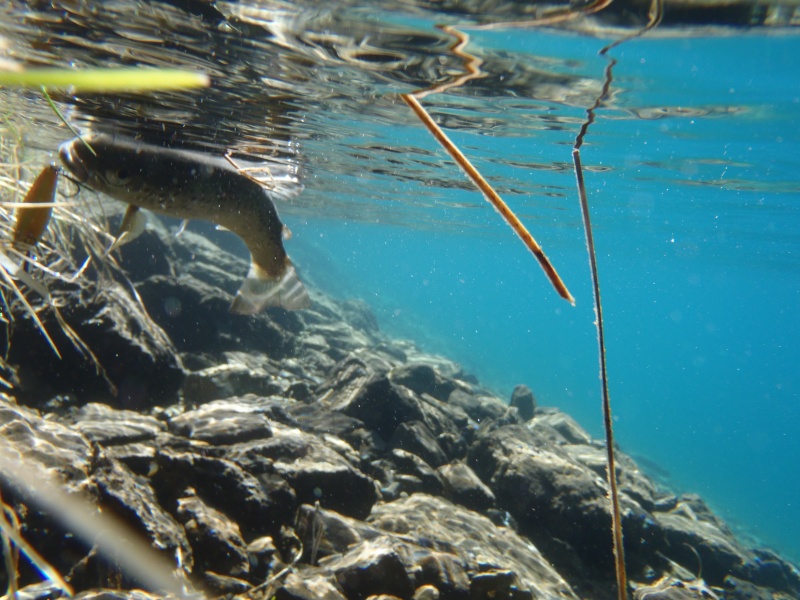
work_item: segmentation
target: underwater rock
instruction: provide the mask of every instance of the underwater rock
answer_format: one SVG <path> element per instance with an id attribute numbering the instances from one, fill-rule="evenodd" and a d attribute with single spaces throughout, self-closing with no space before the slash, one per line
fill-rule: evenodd
<path id="1" fill-rule="evenodd" d="M 323 507 L 330 508 L 346 515 L 365 518 L 377 498 L 374 482 L 319 438 L 295 428 L 274 424 L 272 438 L 237 444 L 230 447 L 227 455 L 232 461 L 253 465 L 255 460 L 269 461 L 269 470 L 287 481 L 296 495 L 298 502 L 312 504 L 318 500 Z M 345 448 L 353 451 L 346 443 Z M 354 453 L 353 460 L 358 458 Z"/>
<path id="2" fill-rule="evenodd" d="M 348 597 L 366 597 L 371 595 L 386 594 L 406 598 L 411 596 L 413 592 L 412 582 L 398 553 L 386 540 L 379 539 L 360 543 L 340 556 L 334 556 L 327 560 L 321 561 L 322 566 L 334 573 L 338 582 Z"/>
<path id="3" fill-rule="evenodd" d="M 779 557 L 775 552 L 767 549 L 754 549 L 752 558 L 746 566 L 748 574 L 748 580 L 760 586 L 780 591 L 800 598 L 800 570 Z"/>
<path id="4" fill-rule="evenodd" d="M 186 495 L 186 490 L 190 488 L 208 505 L 227 516 L 238 524 L 244 539 L 251 539 L 273 533 L 287 520 L 294 510 L 293 494 L 281 485 L 265 485 L 269 481 L 257 477 L 243 469 L 232 460 L 163 448 L 156 455 L 157 470 L 150 479 L 163 505 L 175 510 L 178 500 Z"/>
<path id="5" fill-rule="evenodd" d="M 89 403 L 77 409 L 72 419 L 77 430 L 88 439 L 104 446 L 110 446 L 134 443 L 149 440 L 154 440 L 158 435 L 166 430 L 166 424 L 153 417 L 129 410 L 118 410 L 104 404 L 96 403 Z"/>
<path id="6" fill-rule="evenodd" d="M 471 510 L 482 512 L 487 511 L 495 505 L 495 496 L 489 487 L 485 485 L 469 466 L 461 462 L 453 462 L 439 467 L 437 471 L 444 485 L 444 494 L 446 498 Z"/>
<path id="7" fill-rule="evenodd" d="M 408 421 L 400 424 L 395 430 L 390 441 L 391 447 L 408 451 L 418 456 L 433 468 L 439 467 L 448 461 L 447 457 L 429 428 L 422 421 Z"/>
<path id="8" fill-rule="evenodd" d="M 219 574 L 207 569 L 203 574 L 202 580 L 205 588 L 208 592 L 211 592 L 220 597 L 230 597 L 247 592 L 252 587 L 251 582 L 234 577 Z"/>
<path id="9" fill-rule="evenodd" d="M 229 314 L 231 296 L 219 288 L 188 274 L 182 274 L 176 277 L 155 275 L 136 283 L 138 291 L 154 320 L 160 325 L 173 341 L 178 350 L 195 352 L 208 351 L 218 352 L 240 350 L 244 348 L 259 348 L 271 357 L 282 358 L 292 353 L 295 337 L 271 318 L 272 310 L 251 317 Z"/>
<path id="10" fill-rule="evenodd" d="M 434 469 L 425 461 L 416 454 L 400 449 L 393 449 L 388 458 L 394 465 L 394 469 L 389 481 L 388 491 L 392 489 L 392 483 L 396 484 L 393 491 L 393 496 L 404 493 L 409 494 L 419 492 L 440 495 L 443 490 L 442 480 Z"/>
<path id="11" fill-rule="evenodd" d="M 497 500 L 497 506 L 509 512 L 519 524 L 520 528 L 568 579 L 603 578 L 613 573 L 613 562 L 608 541 L 611 520 L 605 481 L 591 470 L 555 447 L 543 448 L 527 428 L 517 425 L 507 425 L 480 435 L 468 453 L 468 463 L 482 480 L 488 482 Z M 627 518 L 644 511 L 623 495 L 622 502 Z"/>
<path id="12" fill-rule="evenodd" d="M 56 600 L 62 597 L 67 597 L 64 591 L 57 583 L 46 580 L 35 584 L 28 585 L 16 591 L 16 600 Z"/>
<path id="13" fill-rule="evenodd" d="M 45 469 L 54 475 L 59 476 L 66 491 L 75 492 L 88 489 L 93 450 L 91 444 L 84 436 L 65 425 L 52 420 L 46 420 L 35 410 L 18 405 L 10 398 L 0 392 L 0 436 L 5 450 L 20 460 Z"/>
<path id="14" fill-rule="evenodd" d="M 307 569 L 296 573 L 290 573 L 281 586 L 276 589 L 274 596 L 275 600 L 346 600 L 346 596 L 342 592 L 333 576 L 327 576 L 316 573 L 312 570 Z"/>
<path id="15" fill-rule="evenodd" d="M 96 506 L 98 492 L 91 477 L 93 450 L 89 441 L 79 433 L 67 426 L 57 422 L 43 419 L 36 410 L 16 405 L 14 401 L 4 394 L 0 394 L 0 448 L 5 459 L 24 465 L 29 472 L 52 477 L 59 481 L 63 490 L 71 495 L 80 495 L 92 507 Z M 41 508 L 17 482 L 8 479 L 0 468 L 0 491 L 8 520 L 13 512 L 24 526 L 25 538 L 53 567 L 63 573 L 68 572 L 90 552 L 83 542 L 65 533 L 65 526 Z M 21 585 L 40 580 L 39 573 L 23 560 L 20 564 L 19 580 Z M 7 589 L 8 579 L 4 566 L 0 570 L 0 587 Z M 38 594 L 41 588 L 31 588 L 30 594 Z"/>
<path id="16" fill-rule="evenodd" d="M 321 507 L 304 504 L 300 506 L 297 513 L 296 528 L 297 533 L 303 543 L 303 559 L 309 564 L 314 565 L 318 564 L 320 558 L 344 553 L 347 549 L 365 539 L 373 539 L 380 536 L 380 531 L 372 527 L 364 522 Z"/>
<path id="17" fill-rule="evenodd" d="M 404 422 L 424 420 L 424 414 L 419 400 L 406 388 L 393 384 L 387 376 L 383 375 L 362 376 L 345 387 L 334 390 L 332 395 L 325 399 L 330 408 L 360 420 L 369 428 L 375 431 L 385 440 L 389 440 L 397 427 Z"/>
<path id="18" fill-rule="evenodd" d="M 533 600 L 533 594 L 528 590 L 521 590 L 517 576 L 513 571 L 496 569 L 492 569 L 478 574 L 471 580 L 470 591 L 470 599 L 492 600 L 496 599 L 507 600 Z"/>
<path id="19" fill-rule="evenodd" d="M 525 422 L 533 418 L 537 404 L 533 393 L 527 385 L 517 385 L 512 392 L 510 406 L 518 408 L 520 418 Z"/>
<path id="20" fill-rule="evenodd" d="M 543 443 L 551 443 L 557 445 L 588 445 L 592 443 L 592 438 L 572 417 L 558 410 L 549 408 L 539 410 L 535 416 L 533 422 L 528 424 L 533 433 L 542 439 Z"/>
<path id="21" fill-rule="evenodd" d="M 604 448 L 564 412 L 536 406 L 531 393 L 519 387 L 509 407 L 446 359 L 426 354 L 409 342 L 384 337 L 364 304 L 338 302 L 315 293 L 313 308 L 294 315 L 279 309 L 236 322 L 227 312 L 229 290 L 235 290 L 241 278 L 230 275 L 243 261 L 197 236 L 167 240 L 158 232 L 143 238 L 149 248 L 164 251 L 155 264 L 128 265 L 149 308 L 175 339 L 190 373 L 180 375 L 154 408 L 155 396 L 129 406 L 107 395 L 98 403 L 87 388 L 55 385 L 70 394 L 42 404 L 43 414 L 0 396 L 0 437 L 17 455 L 59 473 L 65 488 L 123 514 L 142 534 L 181 557 L 181 566 L 214 594 L 240 594 L 289 568 L 268 585 L 269 597 L 332 600 L 376 598 L 443 600 L 555 598 L 605 600 L 614 596 Z M 628 455 L 617 454 L 629 577 L 639 591 L 663 580 L 663 593 L 709 589 L 732 598 L 800 598 L 798 570 L 770 552 L 746 550 L 698 496 L 674 496 L 656 486 Z M 62 525 L 32 507 L 4 480 L 4 499 L 25 516 L 25 532 L 61 572 L 71 572 L 79 591 L 97 595 L 113 577 L 125 588 L 134 584 L 65 533 Z M 141 591 L 102 592 L 122 598 L 151 597 Z M 37 574 L 26 566 L 21 584 L 35 582 Z M 34 367 L 18 364 L 24 382 Z M 704 580 L 694 578 L 699 555 Z M 53 388 L 35 397 L 48 401 Z M 169 359 L 180 366 L 175 349 Z M 182 267 L 189 254 L 196 262 Z"/>
<path id="22" fill-rule="evenodd" d="M 135 589 L 129 591 L 117 589 L 98 589 L 80 593 L 72 597 L 73 599 L 90 600 L 161 600 L 163 596 L 146 592 L 142 590 Z"/>
<path id="23" fill-rule="evenodd" d="M 459 387 L 455 382 L 442 376 L 429 364 L 410 363 L 402 365 L 391 371 L 390 377 L 393 382 L 403 385 L 418 394 L 427 394 L 439 400 L 446 401 L 451 392 Z"/>
<path id="24" fill-rule="evenodd" d="M 229 574 L 237 577 L 246 576 L 249 572 L 250 563 L 246 546 L 242 538 L 238 525 L 224 514 L 208 506 L 190 488 L 187 495 L 177 500 L 176 517 L 184 527 L 191 547 L 195 563 L 204 572 L 211 570 Z"/>
<path id="25" fill-rule="evenodd" d="M 254 439 L 269 438 L 272 434 L 268 418 L 256 409 L 241 402 L 237 403 L 235 399 L 210 402 L 195 410 L 185 412 L 170 419 L 169 424 L 170 429 L 177 435 L 218 445 L 240 443 Z"/>
<path id="26" fill-rule="evenodd" d="M 192 231 L 185 231 L 178 237 L 171 235 L 163 225 L 156 222 L 150 224 L 144 234 L 132 243 L 121 248 L 122 262 L 154 321 L 164 329 L 179 350 L 194 352 L 212 351 L 218 353 L 252 348 L 280 359 L 292 353 L 295 337 L 303 328 L 302 322 L 297 316 L 280 309 L 272 310 L 250 317 L 230 314 L 229 309 L 231 300 L 248 268 L 247 261 L 219 247 L 206 237 Z M 157 257 L 155 265 L 150 257 Z"/>
<path id="27" fill-rule="evenodd" d="M 490 396 L 477 396 L 459 389 L 455 389 L 449 396 L 447 402 L 462 409 L 469 417 L 477 423 L 481 423 L 488 420 L 498 420 L 506 417 L 509 413 L 509 406 L 498 399 Z"/>
<path id="28" fill-rule="evenodd" d="M 423 494 L 415 494 L 408 497 L 376 506 L 367 523 L 342 516 L 327 510 L 304 505 L 299 511 L 298 528 L 305 550 L 304 558 L 310 560 L 312 547 L 316 548 L 320 564 L 324 568 L 341 567 L 341 555 L 349 556 L 346 564 L 360 573 L 379 569 L 364 552 L 364 548 L 379 549 L 397 579 L 396 584 L 407 591 L 406 578 L 415 590 L 428 584 L 439 590 L 440 600 L 466 600 L 470 593 L 471 579 L 493 568 L 513 572 L 523 580 L 522 586 L 543 597 L 576 599 L 564 582 L 527 541 L 506 528 L 497 526 L 488 519 L 440 498 Z M 400 576 L 397 560 L 402 564 L 407 577 Z M 364 571 L 356 570 L 357 565 L 364 565 Z M 356 595 L 363 597 L 366 589 Z"/>
<path id="29" fill-rule="evenodd" d="M 634 591 L 634 600 L 718 600 L 719 598 L 702 580 L 698 580 L 691 582 L 685 582 L 679 579 L 664 577 L 652 585 L 642 586 L 636 587 Z M 752 600 L 756 597 L 747 597 Z"/>
<path id="30" fill-rule="evenodd" d="M 367 522 L 387 533 L 395 533 L 403 539 L 416 539 L 423 548 L 412 548 L 397 553 L 411 562 L 407 566 L 415 576 L 415 585 L 430 584 L 440 590 L 441 598 L 463 598 L 463 574 L 472 580 L 477 574 L 495 569 L 506 570 L 515 573 L 519 580 L 519 590 L 529 590 L 536 597 L 576 599 L 568 585 L 540 553 L 523 538 L 509 529 L 495 525 L 491 520 L 441 498 L 422 494 L 415 494 L 386 504 L 376 506 Z M 443 595 L 450 588 L 452 595 Z M 451 559 L 444 559 L 443 555 L 450 555 Z M 419 567 L 423 561 L 427 568 Z"/>
<path id="31" fill-rule="evenodd" d="M 16 319 L 7 360 L 14 369 L 19 383 L 10 393 L 26 404 L 40 406 L 55 396 L 73 394 L 84 400 L 91 398 L 122 408 L 141 409 L 172 402 L 184 376 L 183 367 L 171 340 L 122 284 L 111 280 L 99 284 L 86 280 L 80 280 L 80 287 L 65 293 L 60 310 L 64 320 L 97 358 L 99 367 L 89 358 L 86 350 L 79 350 L 67 336 L 51 311 L 42 311 L 41 320 L 61 353 L 61 359 L 55 354 L 30 318 Z M 4 328 L 0 333 L 0 339 L 7 333 Z"/>
<path id="32" fill-rule="evenodd" d="M 709 511 L 696 511 L 692 506 L 696 506 L 695 499 L 687 498 L 679 501 L 675 509 L 665 513 L 659 512 L 652 513 L 658 528 L 670 552 L 665 555 L 681 564 L 691 564 L 692 560 L 701 562 L 703 579 L 710 584 L 717 586 L 722 585 L 726 576 L 731 575 L 742 578 L 748 577 L 744 567 L 748 561 L 747 555 L 724 525 L 720 527 Z"/>
<path id="33" fill-rule="evenodd" d="M 100 458 L 92 474 L 92 479 L 97 488 L 100 504 L 104 511 L 109 511 L 118 516 L 135 531 L 143 533 L 153 546 L 165 554 L 165 560 L 173 560 L 179 556 L 182 567 L 191 573 L 193 562 L 193 553 L 184 528 L 161 505 L 149 481 L 145 478 L 134 474 L 126 466 L 115 460 L 107 458 Z"/>
<path id="34" fill-rule="evenodd" d="M 266 396 L 286 393 L 290 386 L 289 381 L 279 378 L 260 367 L 244 364 L 236 358 L 227 362 L 196 371 L 187 374 L 183 387 L 184 398 L 195 404 L 202 404 L 214 400 L 219 400 L 252 393 L 257 395 Z"/>

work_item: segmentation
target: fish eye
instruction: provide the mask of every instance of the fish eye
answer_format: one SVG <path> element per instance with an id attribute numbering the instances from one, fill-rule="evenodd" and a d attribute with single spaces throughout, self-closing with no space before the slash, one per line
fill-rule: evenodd
<path id="1" fill-rule="evenodd" d="M 114 185 L 124 184 L 130 177 L 130 173 L 127 169 L 121 168 L 120 169 L 110 170 L 106 172 L 106 178 L 108 182 Z"/>

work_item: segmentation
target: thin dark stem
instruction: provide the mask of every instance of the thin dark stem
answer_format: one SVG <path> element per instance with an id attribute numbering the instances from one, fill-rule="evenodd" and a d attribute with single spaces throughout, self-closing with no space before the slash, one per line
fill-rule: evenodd
<path id="1" fill-rule="evenodd" d="M 622 522 L 616 474 L 614 440 L 605 348 L 605 337 L 597 262 L 588 204 L 579 149 L 576 143 L 572 153 L 575 170 L 590 263 L 598 338 L 600 369 L 602 392 L 602 405 L 607 458 L 607 478 L 609 485 L 612 516 L 612 533 L 615 563 L 615 569 L 619 600 L 627 600 L 627 580 L 623 541 Z"/>
<path id="2" fill-rule="evenodd" d="M 599 56 L 606 56 L 608 60 L 604 73 L 604 82 L 600 93 L 591 107 L 586 110 L 587 116 L 575 140 L 572 153 L 590 265 L 598 336 L 600 371 L 602 391 L 602 404 L 607 460 L 607 476 L 612 516 L 612 532 L 616 578 L 619 600 L 627 600 L 627 578 L 626 574 L 621 511 L 616 473 L 615 447 L 608 379 L 605 345 L 605 337 L 598 269 L 588 202 L 581 160 L 580 151 L 589 128 L 595 121 L 596 111 L 608 97 L 613 81 L 613 68 L 618 62 L 607 53 L 621 44 L 644 34 L 660 22 L 663 12 L 662 0 L 652 0 L 647 25 L 641 29 L 609 44 L 599 51 Z"/>

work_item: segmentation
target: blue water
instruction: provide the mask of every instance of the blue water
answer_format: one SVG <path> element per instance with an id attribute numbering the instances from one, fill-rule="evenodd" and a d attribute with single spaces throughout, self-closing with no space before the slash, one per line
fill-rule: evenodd
<path id="1" fill-rule="evenodd" d="M 582 152 L 594 225 L 607 336 L 607 355 L 616 432 L 622 449 L 650 459 L 669 472 L 674 489 L 699 493 L 741 532 L 797 561 L 800 557 L 800 315 L 800 38 L 750 35 L 737 37 L 636 40 L 616 49 L 614 106 L 600 109 Z M 570 148 L 586 108 L 568 103 L 535 105 L 511 100 L 494 104 L 505 127 L 487 136 L 471 130 L 449 132 L 493 182 L 526 192 L 505 196 L 547 252 L 578 302 L 573 308 L 553 293 L 536 262 L 476 191 L 430 187 L 411 181 L 330 174 L 321 165 L 313 175 L 334 185 L 346 202 L 370 194 L 373 209 L 368 219 L 349 219 L 333 213 L 316 218 L 285 213 L 295 238 L 287 246 L 307 276 L 338 296 L 359 296 L 372 303 L 385 330 L 418 340 L 424 347 L 450 356 L 506 398 L 515 384 L 526 383 L 534 390 L 540 405 L 554 405 L 572 414 L 594 436 L 601 437 L 598 355 L 587 255 L 571 169 L 524 168 L 524 164 L 571 165 Z M 599 80 L 606 62 L 595 55 L 603 40 L 519 30 L 473 34 L 476 45 L 559 59 L 562 71 Z M 355 119 L 336 126 L 383 144 L 428 149 L 441 163 L 437 176 L 458 181 L 460 174 L 413 118 L 394 124 Z M 549 110 L 574 121 L 555 131 L 527 124 L 531 117 Z M 639 118 L 633 110 L 671 106 L 671 117 Z M 310 161 L 325 162 L 325 147 L 306 145 Z M 406 201 L 380 203 L 381 194 Z M 314 179 L 307 181 L 307 194 L 314 195 Z M 428 202 L 421 213 L 415 199 Z"/>

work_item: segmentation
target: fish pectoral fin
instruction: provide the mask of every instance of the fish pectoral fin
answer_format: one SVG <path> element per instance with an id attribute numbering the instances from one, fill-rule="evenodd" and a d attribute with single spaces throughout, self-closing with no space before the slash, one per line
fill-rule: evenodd
<path id="1" fill-rule="evenodd" d="M 183 234 L 183 233 L 186 229 L 189 223 L 189 219 L 184 219 L 181 223 L 174 235 L 175 238 L 177 238 Z"/>
<path id="2" fill-rule="evenodd" d="M 292 263 L 287 258 L 285 272 L 276 276 L 270 276 L 258 266 L 252 263 L 247 277 L 235 297 L 231 306 L 231 312 L 239 314 L 257 314 L 267 307 L 276 306 L 289 310 L 296 310 L 308 308 L 311 303 L 307 291 L 300 280 Z"/>
<path id="3" fill-rule="evenodd" d="M 146 217 L 139 207 L 134 205 L 129 205 L 124 216 L 115 240 L 107 252 L 108 254 L 122 246 L 133 241 L 144 232 L 146 224 Z"/>

